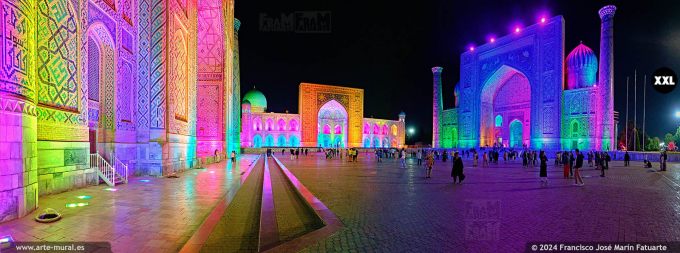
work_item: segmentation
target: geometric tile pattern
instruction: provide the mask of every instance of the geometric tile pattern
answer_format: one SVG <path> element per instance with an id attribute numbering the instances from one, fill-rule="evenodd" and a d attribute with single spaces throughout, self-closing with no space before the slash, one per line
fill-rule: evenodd
<path id="1" fill-rule="evenodd" d="M 39 0 L 38 7 L 38 28 L 38 77 L 39 93 L 38 100 L 40 104 L 63 110 L 78 112 L 79 100 L 77 64 L 78 54 L 78 31 L 76 13 L 69 0 Z"/>
<path id="2" fill-rule="evenodd" d="M 35 10 L 31 0 L 21 1 L 10 1 L 2 0 L 0 8 L 0 90 L 31 99 L 34 99 L 35 93 L 34 85 L 32 81 L 34 77 L 34 51 L 32 50 L 35 44 L 35 40 L 31 39 L 35 34 L 35 25 L 34 20 Z"/>
<path id="3" fill-rule="evenodd" d="M 119 78 L 117 90 L 117 115 L 119 127 L 128 123 L 128 124 L 132 122 L 132 114 L 133 110 L 131 109 L 133 106 L 132 86 L 135 85 L 131 82 L 135 79 L 132 78 L 132 64 L 124 60 L 119 71 Z"/>
<path id="4" fill-rule="evenodd" d="M 204 1 L 199 1 L 198 8 L 198 13 L 200 22 L 198 22 L 198 73 L 222 73 L 224 64 L 224 36 L 221 1 Z"/>
<path id="5" fill-rule="evenodd" d="M 150 30 L 150 0 L 139 0 L 139 16 L 137 33 L 138 31 L 138 50 L 137 55 L 138 71 L 137 100 L 136 112 L 137 116 L 136 123 L 138 128 L 145 129 L 149 127 L 149 98 L 150 76 L 150 45 L 151 41 Z"/>
<path id="6" fill-rule="evenodd" d="M 165 88 L 165 78 L 166 72 L 164 71 L 166 64 L 164 54 L 166 51 L 166 47 L 164 39 L 167 27 L 166 24 L 166 1 L 160 0 L 151 0 L 150 35 L 151 36 L 150 47 L 151 52 L 150 59 L 150 72 L 149 74 L 151 78 L 150 83 L 150 128 L 165 128 L 166 93 Z"/>

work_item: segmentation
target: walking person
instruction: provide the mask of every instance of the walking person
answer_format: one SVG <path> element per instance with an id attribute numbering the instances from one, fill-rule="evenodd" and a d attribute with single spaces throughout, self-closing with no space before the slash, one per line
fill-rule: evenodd
<path id="1" fill-rule="evenodd" d="M 474 150 L 473 157 L 473 167 L 477 167 L 478 161 L 478 153 L 475 151 Z"/>
<path id="2" fill-rule="evenodd" d="M 563 167 L 563 174 L 565 179 L 569 178 L 570 176 L 570 172 L 569 157 L 566 152 L 563 152 L 561 156 Z"/>
<path id="3" fill-rule="evenodd" d="M 236 152 L 234 151 L 232 151 L 230 157 L 232 162 L 235 162 L 236 160 Z"/>
<path id="4" fill-rule="evenodd" d="M 574 175 L 574 166 L 575 158 L 573 153 L 571 151 L 569 154 L 569 165 L 570 177 L 573 177 Z M 577 150 L 577 154 L 578 156 L 579 152 Z"/>
<path id="5" fill-rule="evenodd" d="M 547 157 L 544 152 L 545 151 L 540 151 L 540 167 L 539 176 L 541 181 L 541 185 L 544 186 L 548 186 L 547 171 L 547 161 L 548 161 Z"/>
<path id="6" fill-rule="evenodd" d="M 460 183 L 461 185 L 465 177 L 463 170 L 464 166 L 462 160 L 459 156 L 458 152 L 455 152 L 454 154 L 452 170 L 451 175 L 453 179 L 455 185 L 457 180 L 459 185 Z"/>
<path id="7" fill-rule="evenodd" d="M 427 154 L 426 159 L 426 178 L 431 178 L 432 166 L 433 168 L 434 161 L 434 157 L 432 153 L 433 152 L 431 152 Z"/>
<path id="8" fill-rule="evenodd" d="M 417 165 L 421 166 L 422 165 L 422 161 L 423 155 L 422 150 L 418 150 L 416 155 L 417 161 Z"/>
<path id="9" fill-rule="evenodd" d="M 575 151 L 576 152 L 576 156 L 575 160 L 576 162 L 574 169 L 574 171 L 575 185 L 582 186 L 584 185 L 584 183 L 580 173 L 580 169 L 582 168 L 583 164 L 584 157 L 583 156 L 577 148 Z"/>
<path id="10" fill-rule="evenodd" d="M 407 167 L 406 164 L 406 153 L 404 149 L 402 149 L 400 153 L 401 166 L 402 168 L 406 168 Z"/>
<path id="11" fill-rule="evenodd" d="M 600 177 L 604 177 L 604 170 L 606 170 L 609 165 L 609 162 L 607 162 L 607 157 L 609 157 L 610 156 L 605 154 L 607 153 L 603 154 L 601 159 L 600 160 L 601 165 L 600 166 Z"/>
<path id="12" fill-rule="evenodd" d="M 483 158 L 482 167 L 487 167 L 488 165 L 488 156 L 486 152 L 484 152 L 482 156 Z"/>

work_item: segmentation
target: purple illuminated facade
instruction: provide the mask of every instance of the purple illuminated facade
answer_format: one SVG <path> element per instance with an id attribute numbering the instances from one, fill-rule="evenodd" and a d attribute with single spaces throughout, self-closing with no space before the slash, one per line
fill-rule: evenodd
<path id="1" fill-rule="evenodd" d="M 23 216 L 38 208 L 38 196 L 94 185 L 101 179 L 108 183 L 132 175 L 165 175 L 196 167 L 203 163 L 211 162 L 215 155 L 240 150 L 240 107 L 238 77 L 238 56 L 235 31 L 241 23 L 234 19 L 234 1 L 190 0 L 175 1 L 161 0 L 109 0 L 97 1 L 75 0 L 0 0 L 0 48 L 2 52 L 0 74 L 0 222 Z M 105 160 L 107 165 L 92 163 L 93 159 Z"/>
<path id="2" fill-rule="evenodd" d="M 434 82 L 433 117 L 433 147 L 454 148 L 469 148 L 499 145 L 506 147 L 555 150 L 576 148 L 583 149 L 613 150 L 615 129 L 613 105 L 613 19 L 616 8 L 612 4 L 598 11 L 601 18 L 600 63 L 593 51 L 581 42 L 565 57 L 565 22 L 562 16 L 543 18 L 536 24 L 523 28 L 517 27 L 508 35 L 494 39 L 486 44 L 470 48 L 461 55 L 460 80 L 454 89 L 455 108 L 441 110 L 441 68 L 433 68 Z"/>

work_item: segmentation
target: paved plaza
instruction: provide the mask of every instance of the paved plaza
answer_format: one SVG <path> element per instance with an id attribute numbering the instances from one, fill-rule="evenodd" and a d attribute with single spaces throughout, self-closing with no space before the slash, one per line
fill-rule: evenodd
<path id="1" fill-rule="evenodd" d="M 467 178 L 462 185 L 453 185 L 450 176 L 451 162 L 436 161 L 432 179 L 424 179 L 424 169 L 409 159 L 407 168 L 399 168 L 398 160 L 387 159 L 378 164 L 371 155 L 362 154 L 356 164 L 336 159 L 328 160 L 317 153 L 292 161 L 282 156 L 281 161 L 309 190 L 340 218 L 344 227 L 334 234 L 305 248 L 304 252 L 522 252 L 527 242 L 586 242 L 590 241 L 627 242 L 659 242 L 680 241 L 680 166 L 671 163 L 669 171 L 661 173 L 642 168 L 640 163 L 632 163 L 630 167 L 623 167 L 621 162 L 613 162 L 605 178 L 599 177 L 599 172 L 588 167 L 584 172 L 585 187 L 574 186 L 572 180 L 563 179 L 561 167 L 549 166 L 549 187 L 541 187 L 538 178 L 538 167 L 522 168 L 520 161 L 473 168 L 470 160 L 464 160 Z M 115 252 L 176 252 L 189 240 L 220 200 L 229 194 L 235 202 L 254 202 L 244 206 L 234 204 L 224 217 L 257 217 L 259 191 L 256 182 L 261 179 L 261 171 L 255 167 L 245 184 L 240 180 L 243 172 L 252 166 L 255 156 L 246 154 L 235 164 L 222 162 L 202 170 L 191 170 L 181 174 L 179 179 L 159 178 L 133 178 L 128 185 L 118 186 L 116 192 L 106 191 L 106 186 L 96 186 L 40 198 L 40 210 L 50 206 L 64 213 L 64 219 L 54 224 L 40 224 L 31 220 L 35 214 L 0 225 L 0 231 L 11 234 L 16 241 L 110 241 Z M 206 252 L 224 247 L 230 234 L 239 234 L 227 228 L 252 226 L 258 222 L 243 220 L 243 224 L 230 225 L 223 217 L 201 251 Z M 66 203 L 88 202 L 89 206 L 66 208 Z M 237 248 L 251 252 L 257 248 L 244 244 Z M 274 184 L 281 180 L 281 175 L 273 174 Z M 276 205 L 292 210 L 277 199 Z M 77 199 L 83 195 L 92 196 L 87 200 Z M 235 214 L 242 208 L 244 215 Z M 249 233 L 256 233 L 256 226 Z"/>
<path id="2" fill-rule="evenodd" d="M 641 163 L 631 163 L 632 167 L 622 167 L 622 162 L 612 162 L 605 178 L 599 177 L 599 171 L 585 169 L 584 187 L 573 186 L 573 181 L 562 178 L 562 170 L 550 164 L 548 171 L 549 187 L 540 187 L 537 167 L 526 169 L 521 167 L 521 161 L 473 168 L 470 160 L 465 161 L 465 173 L 467 177 L 462 185 L 453 185 L 450 175 L 451 160 L 445 164 L 437 160 L 431 179 L 424 179 L 424 169 L 411 160 L 407 169 L 400 168 L 397 161 L 388 159 L 381 164 L 362 156 L 357 164 L 315 157 L 303 158 L 296 161 L 284 161 L 289 169 L 322 201 L 343 221 L 345 228 L 331 237 L 307 248 L 307 252 L 325 251 L 330 252 L 366 251 L 393 252 L 524 252 L 526 242 L 535 241 L 581 242 L 594 241 L 610 241 L 643 242 L 680 240 L 680 181 L 677 164 L 669 165 L 669 171 L 662 173 L 652 172 L 641 167 Z"/>

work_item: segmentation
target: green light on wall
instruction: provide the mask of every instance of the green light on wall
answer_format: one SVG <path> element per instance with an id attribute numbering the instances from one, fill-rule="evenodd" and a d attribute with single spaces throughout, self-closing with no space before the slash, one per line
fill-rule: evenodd
<path id="1" fill-rule="evenodd" d="M 72 203 L 66 204 L 66 207 L 71 208 L 80 207 L 89 206 L 89 203 L 85 202 L 80 202 L 78 203 Z"/>
<path id="2" fill-rule="evenodd" d="M 93 197 L 86 195 L 81 195 L 76 197 L 79 199 L 84 199 L 82 200 L 90 199 Z"/>

